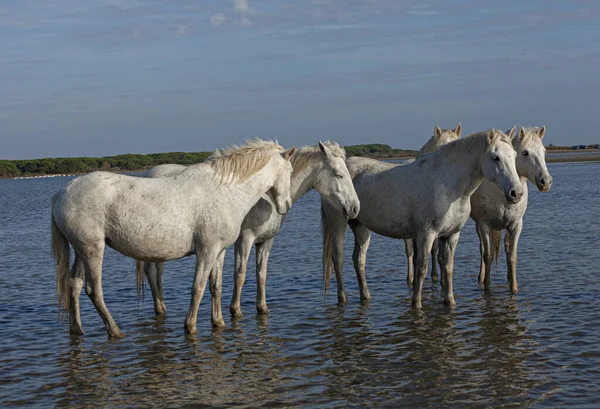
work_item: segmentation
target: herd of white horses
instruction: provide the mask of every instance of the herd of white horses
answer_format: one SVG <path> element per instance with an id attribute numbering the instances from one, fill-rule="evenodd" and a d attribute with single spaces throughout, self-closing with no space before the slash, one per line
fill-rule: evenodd
<path id="1" fill-rule="evenodd" d="M 338 302 L 347 303 L 343 284 L 344 234 L 348 224 L 355 237 L 353 258 L 362 300 L 370 299 L 365 274 L 366 257 L 371 232 L 405 241 L 408 264 L 407 283 L 413 289 L 412 307 L 422 309 L 422 289 L 432 254 L 432 281 L 438 281 L 436 260 L 439 266 L 445 304 L 455 305 L 452 284 L 455 251 L 461 230 L 470 216 L 475 221 L 481 249 L 480 286 L 490 288 L 490 265 L 498 254 L 502 231 L 506 229 L 505 246 L 509 284 L 513 293 L 518 290 L 516 277 L 517 247 L 528 199 L 527 179 L 543 192 L 550 190 L 552 179 L 545 164 L 544 127 L 512 129 L 505 133 L 495 129 L 460 137 L 462 127 L 460 123 L 455 129 L 436 129 L 414 160 L 399 165 L 361 157 L 346 158 L 345 150 L 333 142 L 319 142 L 317 146 L 285 149 L 275 142 L 257 139 L 244 145 L 216 151 L 204 162 L 189 166 L 161 164 L 139 176 L 94 172 L 73 179 L 52 198 L 52 248 L 57 267 L 58 306 L 68 313 L 71 334 L 83 334 L 79 303 L 83 287 L 103 321 L 109 337 L 124 336 L 104 303 L 102 284 L 102 264 L 106 245 L 136 260 L 138 297 L 147 279 L 151 288 L 156 315 L 165 314 L 162 280 L 164 262 L 196 254 L 196 264 L 189 308 L 184 326 L 185 333 L 195 333 L 198 307 L 208 283 L 212 300 L 211 322 L 214 327 L 225 326 L 221 308 L 222 270 L 226 247 L 235 244 L 235 278 L 230 310 L 233 318 L 241 318 L 240 298 L 252 245 L 256 246 L 257 309 L 259 314 L 268 314 L 265 290 L 269 253 L 288 211 L 294 202 L 314 188 L 320 195 L 323 236 L 323 277 L 326 291 L 334 271 L 336 276 Z M 71 265 L 71 246 L 75 254 Z"/>

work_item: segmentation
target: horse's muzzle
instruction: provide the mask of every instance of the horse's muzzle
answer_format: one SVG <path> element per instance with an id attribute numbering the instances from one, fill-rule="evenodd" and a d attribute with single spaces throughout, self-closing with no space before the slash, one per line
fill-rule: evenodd
<path id="1" fill-rule="evenodd" d="M 523 195 L 523 191 L 522 187 L 518 186 L 520 187 L 517 189 L 512 189 L 505 194 L 507 202 L 513 204 L 514 204 L 518 203 L 521 199 Z"/>
<path id="2" fill-rule="evenodd" d="M 552 185 L 553 180 L 551 176 L 549 175 L 546 177 L 540 177 L 536 182 L 537 187 L 540 192 L 548 192 L 550 189 Z"/>

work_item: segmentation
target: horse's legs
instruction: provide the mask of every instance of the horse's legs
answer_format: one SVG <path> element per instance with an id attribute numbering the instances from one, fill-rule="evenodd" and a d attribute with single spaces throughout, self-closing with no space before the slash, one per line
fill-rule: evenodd
<path id="1" fill-rule="evenodd" d="M 322 223 L 324 236 L 323 237 L 323 276 L 324 280 L 329 280 L 332 268 L 335 272 L 337 288 L 338 304 L 347 304 L 347 300 L 344 289 L 343 277 L 344 255 L 344 237 L 348 219 L 338 210 L 332 207 L 326 201 L 321 201 Z M 328 288 L 329 282 L 325 282 L 325 288 Z"/>
<path id="2" fill-rule="evenodd" d="M 480 270 L 478 278 L 479 287 L 483 288 L 485 280 L 486 275 L 485 270 L 485 266 L 486 266 L 484 254 L 485 250 L 484 245 L 484 239 L 482 236 L 482 232 L 480 226 L 480 224 L 476 224 L 476 231 L 479 239 L 480 249 Z"/>
<path id="3" fill-rule="evenodd" d="M 86 292 L 103 321 L 109 337 L 123 338 L 124 334 L 120 330 L 105 304 L 102 286 L 102 267 L 105 243 L 101 242 L 96 244 L 91 244 L 85 245 L 80 254 L 85 268 L 86 282 Z"/>
<path id="4" fill-rule="evenodd" d="M 212 268 L 210 275 L 210 287 L 212 303 L 211 320 L 212 326 L 216 328 L 225 326 L 221 305 L 222 287 L 222 273 L 225 254 L 226 250 L 224 248 L 219 254 Z"/>
<path id="5" fill-rule="evenodd" d="M 360 291 L 360 297 L 361 301 L 369 300 L 371 297 L 368 288 L 365 275 L 366 259 L 366 255 L 370 242 L 370 231 L 364 225 L 360 224 L 357 220 L 353 219 L 348 222 L 354 234 L 354 241 L 353 262 L 356 273 Z"/>
<path id="6" fill-rule="evenodd" d="M 480 242 L 480 249 L 482 257 L 482 264 L 480 267 L 480 274 L 479 281 L 480 285 L 483 285 L 486 290 L 489 290 L 491 286 L 491 266 L 493 259 L 493 252 L 491 240 L 491 229 L 483 223 L 479 223 L 476 227 Z"/>
<path id="7" fill-rule="evenodd" d="M 166 311 L 166 306 L 164 300 L 162 284 L 162 274 L 164 270 L 164 262 L 144 262 L 144 270 L 151 289 L 154 304 L 155 314 L 159 316 L 165 315 Z"/>
<path id="8" fill-rule="evenodd" d="M 460 231 L 446 238 L 440 238 L 440 263 L 442 274 L 442 278 L 444 282 L 443 289 L 444 287 L 444 302 L 451 306 L 456 306 L 453 293 L 453 285 L 452 278 L 453 280 L 454 258 L 455 251 L 460 235 Z"/>
<path id="9" fill-rule="evenodd" d="M 416 260 L 415 273 L 416 285 L 413 289 L 413 294 L 412 307 L 415 309 L 422 309 L 422 288 L 428 269 L 428 261 L 431 250 L 432 244 L 436 237 L 432 232 L 428 232 L 423 234 L 423 233 L 414 238 L 416 246 Z"/>
<path id="10" fill-rule="evenodd" d="M 215 263 L 219 250 L 216 249 L 196 248 L 196 264 L 195 275 L 191 293 L 191 297 L 190 304 L 184 326 L 185 332 L 189 334 L 197 333 L 196 325 L 198 308 L 206 287 L 212 268 Z"/>
<path id="11" fill-rule="evenodd" d="M 511 230 L 507 230 L 507 234 L 505 236 L 505 250 L 507 262 L 507 267 L 508 271 L 507 275 L 511 290 L 514 293 L 518 292 L 518 287 L 516 275 L 517 256 L 517 252 L 518 242 L 522 229 L 522 223 L 519 223 L 515 228 Z"/>
<path id="12" fill-rule="evenodd" d="M 84 283 L 85 268 L 81 259 L 76 252 L 74 262 L 71 271 L 71 289 L 69 309 L 70 330 L 71 334 L 82 335 L 84 334 L 82 327 L 80 315 L 80 296 Z"/>
<path id="13" fill-rule="evenodd" d="M 334 270 L 336 278 L 338 301 L 339 304 L 347 304 L 347 298 L 345 292 L 343 280 L 344 252 L 344 237 L 346 224 L 344 222 L 343 228 L 339 225 L 332 229 L 333 251 L 332 250 Z"/>
<path id="14" fill-rule="evenodd" d="M 412 239 L 404 239 L 405 247 L 405 251 L 407 258 L 407 285 L 411 288 L 413 287 L 414 279 L 413 260 L 414 248 Z"/>
<path id="15" fill-rule="evenodd" d="M 234 286 L 231 303 L 230 304 L 230 310 L 232 317 L 240 319 L 243 315 L 241 311 L 241 293 L 246 277 L 246 272 L 249 255 L 255 238 L 246 234 L 245 235 L 243 229 L 235 244 L 235 256 L 234 279 Z"/>
<path id="16" fill-rule="evenodd" d="M 438 244 L 438 240 L 434 240 L 432 245 L 431 254 L 431 264 L 432 270 L 431 274 L 432 282 L 435 283 L 439 281 L 437 267 L 437 260 Z"/>
<path id="17" fill-rule="evenodd" d="M 262 243 L 256 243 L 256 276 L 257 286 L 256 305 L 258 314 L 269 315 L 269 310 L 267 306 L 266 297 L 266 285 L 268 261 L 269 255 L 274 241 L 274 237 Z"/>

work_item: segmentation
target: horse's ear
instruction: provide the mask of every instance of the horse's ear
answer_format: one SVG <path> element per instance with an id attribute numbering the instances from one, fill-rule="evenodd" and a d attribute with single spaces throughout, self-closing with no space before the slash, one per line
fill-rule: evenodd
<path id="1" fill-rule="evenodd" d="M 523 140 L 525 136 L 525 131 L 523 127 L 522 126 L 519 130 L 518 137 L 520 141 L 524 141 Z"/>
<path id="2" fill-rule="evenodd" d="M 459 122 L 457 126 L 454 131 L 456 135 L 460 138 L 462 130 L 462 126 L 460 122 Z"/>
<path id="3" fill-rule="evenodd" d="M 330 152 L 328 147 L 320 141 L 319 141 L 318 145 L 321 151 L 326 158 L 329 158 L 330 156 Z"/>
<path id="4" fill-rule="evenodd" d="M 487 134 L 488 135 L 488 139 L 489 143 L 493 143 L 493 142 L 495 138 L 495 130 L 492 126 L 492 128 L 490 128 Z"/>
<path id="5" fill-rule="evenodd" d="M 434 129 L 434 135 L 435 139 L 439 139 L 441 136 L 441 131 L 440 127 L 436 125 Z"/>
<path id="6" fill-rule="evenodd" d="M 507 136 L 510 138 L 508 139 L 512 139 L 514 135 L 516 127 L 514 124 L 513 127 L 508 131 Z"/>
<path id="7" fill-rule="evenodd" d="M 284 156 L 285 159 L 289 161 L 293 155 L 294 155 L 296 151 L 296 147 L 295 146 L 285 151 L 283 156 Z"/>
<path id="8" fill-rule="evenodd" d="M 545 125 L 541 127 L 538 132 L 538 135 L 540 139 L 544 139 L 543 138 L 545 134 L 546 129 Z"/>

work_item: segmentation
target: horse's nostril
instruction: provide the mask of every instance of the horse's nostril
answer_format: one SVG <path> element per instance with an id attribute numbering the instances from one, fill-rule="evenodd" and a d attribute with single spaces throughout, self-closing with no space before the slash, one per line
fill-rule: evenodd
<path id="1" fill-rule="evenodd" d="M 546 183 L 546 182 L 544 178 L 542 178 L 540 179 L 540 183 L 543 187 Z"/>
<path id="2" fill-rule="evenodd" d="M 517 196 L 517 194 L 515 190 L 514 189 L 510 191 L 510 196 L 514 198 L 518 197 Z"/>
<path id="3" fill-rule="evenodd" d="M 357 206 L 352 206 L 351 210 L 353 215 L 357 215 L 358 214 L 358 210 Z"/>

